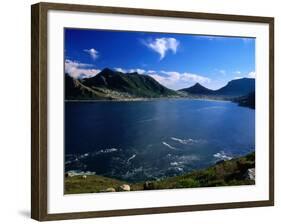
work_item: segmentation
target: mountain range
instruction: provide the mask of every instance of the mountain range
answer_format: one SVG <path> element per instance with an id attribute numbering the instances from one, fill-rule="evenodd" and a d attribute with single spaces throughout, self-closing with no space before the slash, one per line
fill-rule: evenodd
<path id="1" fill-rule="evenodd" d="M 94 77 L 82 79 L 83 80 L 74 79 L 67 74 L 66 73 L 65 86 L 65 96 L 67 100 L 75 99 L 79 100 L 84 99 L 94 100 L 101 99 L 108 99 L 115 100 L 143 98 L 152 98 L 171 97 L 175 97 L 179 96 L 178 92 L 167 88 L 162 85 L 155 80 L 151 77 L 147 75 L 143 75 L 136 73 L 124 73 L 112 70 L 105 68 L 99 73 Z"/>
<path id="2" fill-rule="evenodd" d="M 251 78 L 243 78 L 230 81 L 223 87 L 217 90 L 212 90 L 205 87 L 198 83 L 188 88 L 181 89 L 177 91 L 168 88 L 162 85 L 149 75 L 135 73 L 123 73 L 106 68 L 93 77 L 81 79 L 74 79 L 66 73 L 65 82 L 65 100 L 132 100 L 152 98 L 178 98 L 182 97 L 189 98 L 207 98 L 214 99 L 231 100 L 236 102 L 240 105 L 254 107 L 255 93 L 255 79 Z"/>
<path id="3" fill-rule="evenodd" d="M 180 89 L 179 91 L 193 95 L 207 95 L 212 96 L 233 97 L 239 97 L 247 95 L 255 91 L 255 79 L 251 78 L 243 78 L 239 79 L 236 79 L 231 81 L 227 83 L 227 85 L 217 90 L 212 90 L 205 87 L 197 83 L 193 86 L 188 88 Z"/>

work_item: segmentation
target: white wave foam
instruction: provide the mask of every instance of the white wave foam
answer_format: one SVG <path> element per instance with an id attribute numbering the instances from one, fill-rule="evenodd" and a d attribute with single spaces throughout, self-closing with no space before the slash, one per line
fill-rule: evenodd
<path id="1" fill-rule="evenodd" d="M 191 138 L 187 139 L 183 139 L 172 137 L 171 138 L 171 139 L 182 144 L 186 144 L 184 145 L 189 144 L 198 143 L 199 141 L 200 140 L 196 140 Z"/>
<path id="2" fill-rule="evenodd" d="M 218 159 L 221 160 L 225 160 L 223 161 L 230 160 L 232 159 L 232 157 L 227 155 L 224 151 L 220 151 L 220 152 L 214 154 L 213 156 Z"/>
<path id="3" fill-rule="evenodd" d="M 183 168 L 181 167 L 176 167 L 176 170 L 180 172 L 183 172 Z"/>
<path id="4" fill-rule="evenodd" d="M 102 153 L 108 153 L 118 151 L 118 149 L 116 148 L 109 148 L 107 149 L 103 149 L 99 151 Z"/>
<path id="5" fill-rule="evenodd" d="M 136 154 L 132 155 L 132 156 L 128 158 L 127 163 L 131 160 L 135 158 L 136 156 Z"/>
<path id="6" fill-rule="evenodd" d="M 170 165 L 173 166 L 178 166 L 180 164 L 177 162 L 171 162 Z"/>
<path id="7" fill-rule="evenodd" d="M 93 155 L 105 154 L 115 152 L 119 150 L 116 148 L 108 148 L 106 149 L 102 149 L 92 154 Z"/>
<path id="8" fill-rule="evenodd" d="M 175 151 L 176 148 L 172 146 L 165 142 L 163 142 L 161 143 L 171 149 L 174 149 Z"/>

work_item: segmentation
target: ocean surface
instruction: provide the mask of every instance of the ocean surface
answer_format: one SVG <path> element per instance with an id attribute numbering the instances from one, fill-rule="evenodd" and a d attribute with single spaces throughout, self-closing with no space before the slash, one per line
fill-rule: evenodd
<path id="1" fill-rule="evenodd" d="M 84 172 L 90 172 L 131 182 L 160 179 L 169 176 L 179 175 L 194 170 L 210 166 L 221 160 L 225 160 L 244 155 L 255 150 L 255 110 L 239 106 L 235 103 L 223 101 L 193 100 L 182 99 L 176 100 L 161 100 L 117 102 L 108 101 L 104 102 L 65 102 L 65 171 Z"/>

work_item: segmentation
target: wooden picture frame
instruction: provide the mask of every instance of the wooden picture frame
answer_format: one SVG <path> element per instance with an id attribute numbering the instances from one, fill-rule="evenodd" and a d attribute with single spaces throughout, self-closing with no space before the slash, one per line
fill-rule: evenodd
<path id="1" fill-rule="evenodd" d="M 31 29 L 32 27 L 31 38 L 32 42 L 31 49 L 31 56 L 32 60 L 31 69 L 31 74 L 32 80 L 31 85 L 32 89 L 31 96 L 31 108 L 32 124 L 31 135 L 32 133 L 31 150 L 32 159 L 31 168 L 31 197 L 31 218 L 41 221 L 67 219 L 75 219 L 101 217 L 135 215 L 165 213 L 178 212 L 197 211 L 221 209 L 269 206 L 274 206 L 274 18 L 270 17 L 247 16 L 218 14 L 175 11 L 168 11 L 132 8 L 105 7 L 101 6 L 80 5 L 49 3 L 39 3 L 31 6 Z M 48 211 L 48 131 L 48 98 L 47 100 L 48 90 L 47 86 L 48 80 L 47 65 L 48 57 L 47 53 L 48 45 L 48 14 L 49 10 L 58 11 L 97 13 L 144 16 L 174 18 L 180 18 L 197 19 L 217 21 L 242 22 L 269 24 L 269 118 L 269 165 L 268 200 L 247 201 L 239 202 L 206 204 L 190 205 L 124 209 L 96 211 L 72 212 L 50 214 Z"/>

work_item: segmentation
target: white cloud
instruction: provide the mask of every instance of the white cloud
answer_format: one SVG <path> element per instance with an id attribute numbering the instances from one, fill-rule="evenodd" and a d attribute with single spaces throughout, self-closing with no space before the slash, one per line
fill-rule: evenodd
<path id="1" fill-rule="evenodd" d="M 122 68 L 114 68 L 116 71 L 124 73 L 128 73 L 126 72 L 128 71 Z"/>
<path id="2" fill-rule="evenodd" d="M 241 73 L 240 71 L 239 73 L 237 72 L 234 73 L 239 75 L 239 76 L 235 76 L 234 79 L 249 78 L 255 78 L 256 76 L 256 72 L 254 71 L 252 71 L 250 72 L 244 76 L 242 76 L 240 75 Z"/>
<path id="3" fill-rule="evenodd" d="M 149 70 L 145 72 L 148 74 L 156 73 L 156 71 L 154 70 Z"/>
<path id="4" fill-rule="evenodd" d="M 146 73 L 146 71 L 142 69 L 139 68 L 131 69 L 115 68 L 114 68 L 116 71 L 124 73 L 132 73 L 137 72 L 138 74 L 142 74 Z"/>
<path id="5" fill-rule="evenodd" d="M 130 69 L 129 72 L 130 73 L 138 72 L 136 73 L 140 74 L 144 74 L 145 72 L 145 70 L 137 68 L 138 69 Z"/>
<path id="6" fill-rule="evenodd" d="M 165 86 L 172 89 L 178 89 L 185 88 L 194 84 L 198 82 L 202 84 L 207 83 L 209 83 L 211 80 L 207 77 L 191 73 L 186 72 L 182 73 L 177 72 L 173 71 L 161 71 L 158 73 L 156 73 L 148 74 L 160 83 Z"/>
<path id="7" fill-rule="evenodd" d="M 98 69 L 91 68 L 92 65 L 88 64 L 80 63 L 76 61 L 72 61 L 67 59 L 66 61 L 65 59 L 65 73 L 67 73 L 72 77 L 76 79 L 87 78 L 92 77 L 99 73 L 101 71 Z"/>
<path id="8" fill-rule="evenodd" d="M 177 51 L 178 47 L 180 43 L 179 41 L 174 38 L 156 38 L 156 39 L 151 41 L 145 42 L 144 42 L 146 46 L 156 52 L 160 55 L 160 60 L 162 60 L 165 56 L 167 51 L 171 51 L 175 54 Z"/>
<path id="9" fill-rule="evenodd" d="M 91 64 L 81 63 L 77 61 L 74 61 L 67 59 L 65 61 L 66 70 L 67 68 L 76 67 L 84 68 L 92 66 Z"/>
<path id="10" fill-rule="evenodd" d="M 235 80 L 245 78 L 241 76 L 237 76 L 233 78 Z"/>
<path id="11" fill-rule="evenodd" d="M 249 73 L 247 77 L 250 78 L 255 78 L 256 77 L 256 73 L 257 72 L 253 71 Z"/>
<path id="12" fill-rule="evenodd" d="M 90 53 L 90 57 L 91 56 L 93 60 L 95 60 L 99 57 L 99 53 L 96 49 L 92 48 L 90 49 L 84 49 L 84 51 L 88 53 L 89 55 Z"/>
<path id="13" fill-rule="evenodd" d="M 209 83 L 211 81 L 210 78 L 195 74 L 189 73 L 183 73 L 182 76 L 184 78 L 181 78 L 185 81 L 187 81 L 198 82 L 202 84 L 203 83 Z"/>

